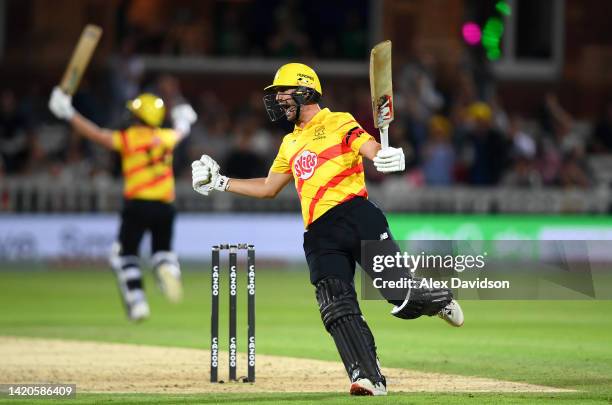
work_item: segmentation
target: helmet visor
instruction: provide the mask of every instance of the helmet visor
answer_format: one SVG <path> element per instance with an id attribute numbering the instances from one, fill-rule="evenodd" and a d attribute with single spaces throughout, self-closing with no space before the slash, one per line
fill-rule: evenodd
<path id="1" fill-rule="evenodd" d="M 285 108 L 277 100 L 276 93 L 270 93 L 263 96 L 263 100 L 266 111 L 271 121 L 274 122 L 286 116 Z"/>

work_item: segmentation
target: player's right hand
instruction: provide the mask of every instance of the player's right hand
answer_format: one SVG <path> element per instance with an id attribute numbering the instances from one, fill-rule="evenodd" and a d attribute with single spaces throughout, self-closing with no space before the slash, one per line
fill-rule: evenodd
<path id="1" fill-rule="evenodd" d="M 72 104 L 71 100 L 71 96 L 65 93 L 57 86 L 53 89 L 48 105 L 50 110 L 57 118 L 66 120 L 70 120 L 74 116 L 75 110 Z"/>
<path id="2" fill-rule="evenodd" d="M 385 173 L 396 172 L 400 172 L 405 170 L 405 158 L 404 153 L 402 148 L 397 148 L 389 147 L 384 149 L 380 149 L 376 155 L 373 160 L 374 165 L 379 172 Z"/>
<path id="3" fill-rule="evenodd" d="M 213 187 L 210 186 L 211 176 L 211 172 L 209 167 L 199 160 L 195 160 L 197 161 L 192 162 L 192 186 L 195 191 L 203 195 L 207 196 Z"/>
<path id="4" fill-rule="evenodd" d="M 207 155 L 203 155 L 200 159 L 192 163 L 192 185 L 195 191 L 203 195 L 208 195 L 210 191 L 214 190 L 221 191 L 225 191 L 229 183 L 228 177 L 224 176 L 219 173 L 219 166 L 216 161 Z"/>

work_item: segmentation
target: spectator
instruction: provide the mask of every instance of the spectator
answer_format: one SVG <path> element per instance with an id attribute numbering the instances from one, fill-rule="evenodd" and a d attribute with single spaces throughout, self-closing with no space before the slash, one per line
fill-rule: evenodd
<path id="1" fill-rule="evenodd" d="M 11 90 L 5 89 L 0 92 L 0 158 L 2 161 L 3 170 L 6 175 L 12 175 L 23 174 L 29 170 L 33 159 L 39 156 L 39 151 L 36 136 L 31 124 L 28 120 L 25 115 L 20 112 L 18 108 L 18 103 L 14 93 Z"/>
<path id="2" fill-rule="evenodd" d="M 540 174 L 534 164 L 534 161 L 524 156 L 518 156 L 514 158 L 511 169 L 505 174 L 501 182 L 503 186 L 517 187 L 522 188 L 539 188 L 542 184 L 542 179 Z"/>
<path id="3" fill-rule="evenodd" d="M 434 115 L 429 122 L 429 137 L 423 151 L 423 169 L 425 180 L 427 185 L 442 186 L 447 186 L 453 184 L 453 174 L 455 159 L 455 152 L 450 141 L 452 130 L 450 122 L 447 118 L 439 115 Z"/>
<path id="4" fill-rule="evenodd" d="M 526 188 L 536 188 L 542 186 L 543 180 L 535 162 L 537 147 L 535 142 L 531 136 L 524 131 L 523 126 L 523 120 L 519 115 L 514 115 L 510 118 L 508 132 L 511 144 L 511 158 L 512 160 L 511 167 L 502 179 L 502 185 L 506 186 Z"/>
<path id="5" fill-rule="evenodd" d="M 602 115 L 600 116 L 591 136 L 591 145 L 590 149 L 595 153 L 612 153 L 612 100 L 609 100 L 606 104 Z"/>
<path id="6" fill-rule="evenodd" d="M 432 53 L 420 47 L 416 52 L 416 59 L 404 66 L 400 75 L 399 88 L 402 95 L 400 98 L 400 105 L 407 115 L 407 121 L 412 142 L 417 155 L 421 156 L 421 149 L 427 137 L 427 128 L 430 117 L 441 109 L 444 105 L 444 101 L 442 96 L 435 86 L 435 79 L 436 59 Z"/>
<path id="7" fill-rule="evenodd" d="M 503 134 L 493 127 L 491 108 L 486 103 L 480 102 L 471 104 L 467 111 L 468 129 L 467 138 L 471 156 L 471 162 L 469 170 L 469 183 L 475 185 L 496 185 L 500 180 L 507 163 L 508 146 Z"/>
<path id="8" fill-rule="evenodd" d="M 537 147 L 533 137 L 525 132 L 523 126 L 523 118 L 518 115 L 513 115 L 508 124 L 508 133 L 510 140 L 512 143 L 512 150 L 511 152 L 513 157 L 518 157 L 525 158 L 530 160 L 534 159 L 537 151 Z"/>
<path id="9" fill-rule="evenodd" d="M 544 128 L 549 127 L 553 134 L 548 134 L 548 139 L 545 145 L 549 154 L 555 154 L 555 160 L 544 161 L 549 164 L 543 168 L 546 172 L 545 180 L 552 184 L 559 185 L 563 187 L 588 187 L 592 184 L 586 161 L 585 148 L 585 141 L 574 128 L 574 119 L 561 105 L 556 94 L 550 93 L 545 96 L 544 105 Z"/>
<path id="10" fill-rule="evenodd" d="M 559 173 L 558 180 L 559 185 L 564 188 L 588 188 L 592 186 L 592 177 L 585 160 L 583 157 L 572 153 L 564 157 Z"/>

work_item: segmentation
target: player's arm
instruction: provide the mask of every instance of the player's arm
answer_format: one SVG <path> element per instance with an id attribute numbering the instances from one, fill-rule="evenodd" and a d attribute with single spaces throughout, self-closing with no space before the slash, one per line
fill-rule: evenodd
<path id="1" fill-rule="evenodd" d="M 74 130 L 80 135 L 101 145 L 109 149 L 113 149 L 112 134 L 112 130 L 101 128 L 94 123 L 77 112 L 76 112 L 69 121 Z"/>
<path id="2" fill-rule="evenodd" d="M 373 140 L 369 140 L 363 144 L 360 148 L 359 150 L 359 154 L 366 158 L 373 161 L 379 151 L 381 150 L 381 146 L 377 141 Z"/>
<path id="3" fill-rule="evenodd" d="M 391 147 L 383 148 L 372 136 L 365 132 L 362 127 L 356 126 L 347 131 L 343 136 L 341 141 L 345 146 L 349 146 L 353 152 L 373 161 L 376 168 L 379 172 L 385 173 L 403 171 L 405 168 L 405 158 L 402 148 L 395 148 Z M 352 119 L 354 119 L 350 114 L 346 114 Z"/>
<path id="4" fill-rule="evenodd" d="M 87 138 L 107 148 L 112 149 L 112 133 L 110 130 L 101 128 L 77 112 L 72 105 L 71 96 L 63 92 L 59 87 L 55 87 L 51 95 L 49 102 L 49 107 L 53 114 L 58 118 L 63 119 L 70 123 L 73 128 L 78 134 Z"/>
<path id="5" fill-rule="evenodd" d="M 276 172 L 271 170 L 266 178 L 240 179 L 231 179 L 219 173 L 219 166 L 216 161 L 209 156 L 203 155 L 200 159 L 192 163 L 192 184 L 195 191 L 206 196 L 211 191 L 215 190 L 220 191 L 229 191 L 241 195 L 259 198 L 274 198 L 286 185 L 292 179 L 292 174 Z"/>
<path id="6" fill-rule="evenodd" d="M 288 173 L 279 173 L 270 171 L 266 178 L 240 179 L 229 178 L 226 190 L 227 191 L 242 195 L 259 198 L 273 198 L 292 180 L 292 174 Z"/>

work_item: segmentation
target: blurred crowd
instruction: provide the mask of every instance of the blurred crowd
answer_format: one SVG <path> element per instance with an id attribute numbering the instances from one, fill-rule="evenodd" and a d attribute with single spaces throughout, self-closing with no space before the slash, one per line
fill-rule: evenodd
<path id="1" fill-rule="evenodd" d="M 368 18 L 369 2 L 365 0 L 339 0 L 332 2 L 305 2 L 293 0 L 276 0 L 229 2 L 218 1 L 208 8 L 206 4 L 180 3 L 170 5 L 162 0 L 122 0 L 117 12 L 118 30 L 117 37 L 121 40 L 128 37 L 132 38 L 137 51 L 141 53 L 181 56 L 261 57 L 272 58 L 304 57 L 309 58 L 358 59 L 367 53 L 368 37 Z"/>
<path id="2" fill-rule="evenodd" d="M 390 178 L 404 181 L 412 187 L 457 185 L 488 186 L 502 185 L 533 188 L 550 186 L 580 188 L 593 187 L 597 180 L 589 165 L 589 156 L 612 152 L 612 100 L 607 104 L 595 122 L 578 121 L 563 107 L 555 94 L 551 92 L 542 98 L 540 111 L 527 116 L 506 110 L 492 80 L 470 64 L 457 67 L 446 89 L 438 84 L 436 54 L 421 49 L 409 60 L 394 68 L 395 120 L 390 127 L 390 145 L 403 147 L 407 160 L 407 172 L 384 177 L 366 164 L 366 175 L 371 182 L 383 182 Z M 120 177 L 119 160 L 116 156 L 71 133 L 66 125 L 51 118 L 46 106 L 48 93 L 36 92 L 17 94 L 8 86 L 0 87 L 0 177 L 29 176 L 68 182 L 86 178 L 107 179 Z M 206 90 L 188 99 L 200 116 L 191 135 L 175 152 L 175 172 L 178 178 L 189 178 L 190 162 L 205 152 L 221 162 L 225 175 L 241 178 L 265 176 L 284 135 L 292 127 L 269 123 L 263 107 L 261 91 L 245 94 L 241 103 L 229 105 L 220 94 Z M 126 37 L 109 63 L 107 74 L 97 80 L 84 81 L 73 101 L 76 108 L 99 125 L 119 130 L 127 121 L 126 101 L 146 90 L 163 97 L 168 110 L 185 101 L 178 78 L 166 73 L 144 83 L 144 65 L 135 50 L 133 38 Z M 365 79 L 358 84 L 328 88 L 323 80 L 324 94 L 322 104 L 334 110 L 351 112 L 370 134 L 377 136 L 377 130 L 373 128 L 369 88 Z"/>

